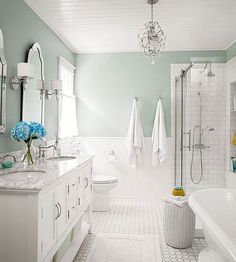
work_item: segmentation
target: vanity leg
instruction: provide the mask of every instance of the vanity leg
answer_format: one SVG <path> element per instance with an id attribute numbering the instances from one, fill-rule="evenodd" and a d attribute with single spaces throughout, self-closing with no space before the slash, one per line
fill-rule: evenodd
<path id="1" fill-rule="evenodd" d="M 89 205 L 88 210 L 88 222 L 90 226 L 89 233 L 90 235 L 92 232 L 92 201 Z"/>

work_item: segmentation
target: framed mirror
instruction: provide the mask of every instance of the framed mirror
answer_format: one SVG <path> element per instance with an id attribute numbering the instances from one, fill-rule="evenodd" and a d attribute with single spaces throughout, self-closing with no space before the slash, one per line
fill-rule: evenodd
<path id="1" fill-rule="evenodd" d="M 6 85 L 7 67 L 7 62 L 4 55 L 4 42 L 3 35 L 1 29 L 0 30 L 0 133 L 4 133 L 6 130 Z"/>
<path id="2" fill-rule="evenodd" d="M 38 89 L 40 82 L 44 84 L 45 77 L 44 74 L 44 61 L 40 45 L 38 43 L 34 43 L 32 47 L 29 49 L 27 59 L 27 63 L 29 63 L 33 65 L 34 69 L 34 79 L 30 80 L 29 79 L 28 85 L 26 90 L 21 89 L 23 93 L 22 98 L 22 120 L 27 121 L 35 121 L 39 123 L 44 124 L 44 110 L 45 98 L 45 94 Z"/>

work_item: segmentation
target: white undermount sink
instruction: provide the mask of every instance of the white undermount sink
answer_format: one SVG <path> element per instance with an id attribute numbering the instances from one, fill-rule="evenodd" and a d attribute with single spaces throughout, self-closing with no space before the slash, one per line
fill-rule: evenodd
<path id="1" fill-rule="evenodd" d="M 62 161 L 73 160 L 77 158 L 73 156 L 53 156 L 55 157 L 50 157 L 45 160 L 58 161 Z"/>

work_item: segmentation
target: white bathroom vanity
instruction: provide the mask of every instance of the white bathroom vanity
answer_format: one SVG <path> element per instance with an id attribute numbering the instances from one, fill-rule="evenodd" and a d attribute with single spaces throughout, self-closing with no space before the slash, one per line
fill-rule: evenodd
<path id="1" fill-rule="evenodd" d="M 67 251 L 61 261 L 72 261 L 82 242 L 91 227 L 92 205 L 92 156 L 81 155 L 77 155 L 67 159 L 47 159 L 23 170 L 21 164 L 10 170 L 2 172 L 0 178 L 0 262 L 42 262 L 51 261 L 62 244 L 81 219 L 86 210 L 88 210 L 88 222 L 83 222 L 80 229 L 74 237 Z"/>

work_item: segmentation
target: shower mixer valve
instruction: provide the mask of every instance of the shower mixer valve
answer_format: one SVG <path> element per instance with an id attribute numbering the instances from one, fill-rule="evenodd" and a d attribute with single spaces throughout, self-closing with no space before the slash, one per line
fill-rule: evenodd
<path id="1" fill-rule="evenodd" d="M 191 150 L 191 130 L 190 128 L 188 132 L 183 132 L 183 135 L 188 135 L 189 137 L 188 145 L 186 146 L 182 145 L 181 147 L 182 149 L 187 148 L 190 152 Z"/>

